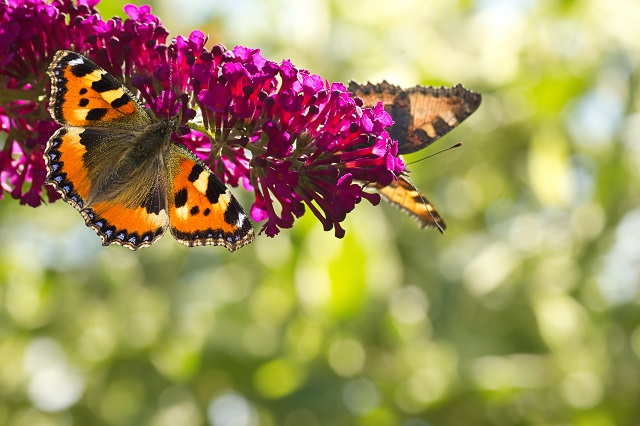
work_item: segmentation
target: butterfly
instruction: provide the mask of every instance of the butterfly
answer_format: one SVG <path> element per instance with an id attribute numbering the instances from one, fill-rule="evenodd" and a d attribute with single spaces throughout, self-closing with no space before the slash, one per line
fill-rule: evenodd
<path id="1" fill-rule="evenodd" d="M 47 171 L 47 180 L 61 195 L 64 200 L 78 210 L 88 226 L 96 231 L 104 245 L 117 244 L 133 250 L 153 244 L 169 229 L 177 241 L 187 246 L 220 245 L 233 251 L 253 241 L 254 235 L 252 224 L 236 199 L 208 167 L 183 145 L 172 142 L 171 138 L 178 125 L 178 117 L 159 119 L 149 113 L 136 97 L 112 75 L 81 54 L 65 50 L 57 52 L 47 71 L 51 81 L 49 111 L 54 120 L 61 126 L 47 142 L 44 154 Z"/>
<path id="2" fill-rule="evenodd" d="M 360 84 L 350 81 L 348 90 L 363 101 L 364 107 L 375 107 L 380 101 L 395 123 L 386 129 L 391 138 L 398 141 L 398 154 L 406 154 L 418 151 L 428 146 L 449 132 L 473 113 L 481 104 L 481 95 L 466 89 L 460 84 L 450 88 L 418 86 L 407 89 L 384 82 L 377 84 Z M 421 228 L 436 227 L 443 233 L 447 226 L 433 206 L 410 181 L 407 171 L 387 186 L 377 184 L 375 188 L 388 202 L 398 207 L 417 220 Z"/>

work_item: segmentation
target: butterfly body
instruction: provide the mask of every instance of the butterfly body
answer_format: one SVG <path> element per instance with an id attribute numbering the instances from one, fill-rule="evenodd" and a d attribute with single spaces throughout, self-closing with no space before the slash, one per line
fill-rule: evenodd
<path id="1" fill-rule="evenodd" d="M 364 107 L 375 107 L 380 101 L 393 120 L 393 125 L 387 128 L 390 137 L 398 142 L 398 154 L 406 154 L 416 152 L 428 146 L 446 134 L 468 117 L 478 108 L 481 102 L 481 95 L 468 90 L 460 85 L 448 88 L 442 87 L 418 86 L 407 89 L 384 82 L 377 84 L 361 84 L 350 82 L 348 90 L 362 99 Z M 389 185 L 378 185 L 374 188 L 389 202 L 398 207 L 417 220 L 421 228 L 436 227 L 442 232 L 446 229 L 446 225 L 433 206 L 411 182 L 407 171 Z"/>
<path id="2" fill-rule="evenodd" d="M 47 168 L 47 182 L 53 185 L 63 198 L 81 213 L 87 225 L 95 230 L 105 245 L 116 244 L 135 249 L 153 244 L 169 227 L 175 239 L 186 245 L 222 245 L 231 251 L 251 242 L 255 236 L 250 221 L 237 201 L 207 166 L 185 147 L 171 140 L 178 123 L 177 117 L 157 119 L 149 114 L 132 93 L 112 76 L 82 55 L 68 51 L 59 51 L 47 71 L 53 83 L 49 109 L 52 116 L 62 127 L 48 141 L 44 155 Z"/>

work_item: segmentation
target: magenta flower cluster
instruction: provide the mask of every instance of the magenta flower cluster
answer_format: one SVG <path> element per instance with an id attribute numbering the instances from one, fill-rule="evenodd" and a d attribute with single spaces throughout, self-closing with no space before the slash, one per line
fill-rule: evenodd
<path id="1" fill-rule="evenodd" d="M 297 68 L 288 61 L 277 63 L 263 58 L 257 49 L 238 47 L 228 51 L 222 44 L 206 49 L 207 38 L 200 31 L 168 40 L 168 32 L 146 6 L 125 6 L 128 19 L 103 20 L 95 9 L 99 0 L 55 0 L 52 4 L 41 0 L 0 0 L 0 123 L 7 136 L 0 158 L 0 183 L 4 192 L 33 207 L 40 205 L 46 171 L 42 157 L 43 146 L 57 127 L 45 109 L 47 80 L 45 71 L 57 49 L 68 49 L 83 53 L 130 87 L 135 87 L 148 107 L 158 116 L 181 116 L 181 128 L 174 140 L 187 146 L 208 164 L 223 181 L 232 186 L 242 185 L 256 194 L 250 214 L 255 221 L 265 221 L 262 229 L 269 237 L 277 234 L 281 228 L 289 228 L 309 207 L 327 230 L 334 229 L 337 237 L 345 235 L 340 223 L 362 198 L 377 205 L 380 196 L 362 191 L 368 183 L 388 184 L 405 168 L 397 153 L 397 144 L 384 129 L 393 123 L 381 105 L 372 109 L 366 108 L 339 83 L 330 84 L 319 76 Z M 58 198 L 56 192 L 45 186 L 49 201 Z"/>

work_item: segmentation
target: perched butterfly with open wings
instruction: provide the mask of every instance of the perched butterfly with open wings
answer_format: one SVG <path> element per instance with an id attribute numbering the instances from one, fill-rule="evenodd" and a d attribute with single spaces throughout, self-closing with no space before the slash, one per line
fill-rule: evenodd
<path id="1" fill-rule="evenodd" d="M 380 101 L 395 123 L 387 129 L 391 138 L 398 141 L 399 154 L 413 153 L 428 146 L 449 132 L 473 113 L 481 104 L 481 95 L 466 89 L 460 84 L 450 88 L 417 86 L 407 89 L 384 82 L 377 84 L 360 84 L 350 81 L 348 90 L 358 97 L 362 98 L 365 107 L 375 107 Z M 377 185 L 376 189 L 388 202 L 400 208 L 418 221 L 420 227 L 437 227 L 442 233 L 447 226 L 432 205 L 409 180 L 407 172 L 389 185 L 385 186 Z"/>
<path id="2" fill-rule="evenodd" d="M 209 168 L 184 146 L 173 142 L 171 138 L 178 125 L 177 117 L 160 119 L 153 117 L 129 90 L 110 74 L 81 54 L 70 51 L 57 51 L 47 72 L 51 79 L 50 115 L 61 126 L 48 141 L 44 153 L 48 182 L 62 195 L 63 199 L 81 213 L 86 223 L 101 237 L 103 245 L 116 244 L 135 250 L 152 244 L 160 238 L 169 227 L 176 240 L 188 246 L 221 245 L 233 251 L 254 240 L 254 232 L 250 221 L 238 202 Z"/>

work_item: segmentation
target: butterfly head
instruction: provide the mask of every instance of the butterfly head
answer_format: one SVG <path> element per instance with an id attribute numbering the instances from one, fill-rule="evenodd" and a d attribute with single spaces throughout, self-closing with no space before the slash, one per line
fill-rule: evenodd
<path id="1" fill-rule="evenodd" d="M 171 139 L 172 135 L 176 130 L 180 121 L 180 114 L 170 117 L 166 118 L 161 121 L 162 126 L 161 130 L 162 134 L 165 138 Z"/>

